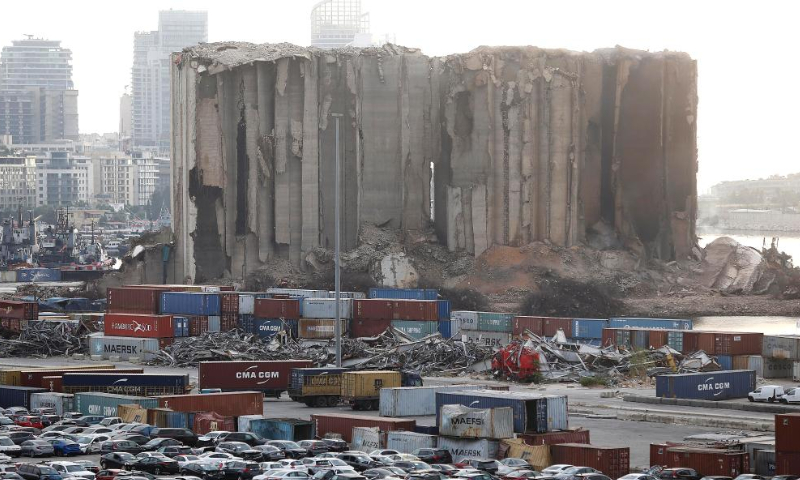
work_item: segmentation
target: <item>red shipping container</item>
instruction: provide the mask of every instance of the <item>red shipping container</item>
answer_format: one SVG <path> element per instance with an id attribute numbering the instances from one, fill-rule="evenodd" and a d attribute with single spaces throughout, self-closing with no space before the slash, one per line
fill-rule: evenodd
<path id="1" fill-rule="evenodd" d="M 590 434 L 589 430 L 577 429 L 572 430 L 532 434 L 519 434 L 518 436 L 521 438 L 529 445 L 535 446 L 540 445 L 551 445 L 567 443 L 590 444 Z"/>
<path id="2" fill-rule="evenodd" d="M 222 313 L 220 320 L 220 332 L 226 332 L 237 328 L 238 318 L 238 314 L 234 313 Z"/>
<path id="3" fill-rule="evenodd" d="M 392 319 L 397 320 L 435 321 L 438 321 L 438 301 L 408 300 L 393 300 L 392 305 Z"/>
<path id="4" fill-rule="evenodd" d="M 543 335 L 543 325 L 544 317 L 539 317 L 519 316 L 513 318 L 512 325 L 512 332 L 515 337 L 521 335 L 525 334 L 526 330 L 536 335 L 541 336 Z"/>
<path id="5" fill-rule="evenodd" d="M 378 336 L 391 326 L 391 320 L 352 319 L 350 323 L 350 338 L 371 337 Z"/>
<path id="6" fill-rule="evenodd" d="M 66 367 L 62 368 L 46 369 L 37 369 L 22 371 L 20 373 L 20 386 L 40 387 L 44 377 L 61 376 L 66 373 L 143 373 L 143 369 L 139 368 L 123 369 L 117 369 L 112 365 L 108 364 L 106 368 L 89 369 L 73 368 Z"/>
<path id="7" fill-rule="evenodd" d="M 159 314 L 160 296 L 160 292 L 169 291 L 169 288 L 161 287 L 124 287 L 122 288 L 111 288 L 107 289 L 107 312 L 112 313 L 132 313 L 155 314 Z"/>
<path id="8" fill-rule="evenodd" d="M 175 395 L 157 397 L 160 408 L 170 408 L 175 411 L 186 412 L 215 412 L 223 416 L 263 415 L 264 411 L 263 403 L 264 397 L 262 392 L 227 392 L 223 393 Z"/>
<path id="9" fill-rule="evenodd" d="M 416 420 L 394 419 L 390 418 L 371 416 L 350 415 L 336 413 L 338 414 L 311 414 L 311 420 L 315 426 L 316 437 L 322 438 L 328 433 L 335 433 L 340 434 L 342 439 L 349 443 L 352 439 L 352 429 L 355 427 L 378 427 L 381 432 L 394 431 L 406 431 L 413 432 L 416 425 Z"/>
<path id="10" fill-rule="evenodd" d="M 34 320 L 38 318 L 38 302 L 29 302 L 6 300 L 0 300 L 0 317 L 12 319 L 25 320 Z"/>
<path id="11" fill-rule="evenodd" d="M 669 444 L 654 444 L 650 444 L 650 459 L 648 465 L 654 466 L 656 465 L 661 466 L 665 466 L 666 464 L 667 451 L 670 446 Z"/>
<path id="12" fill-rule="evenodd" d="M 256 298 L 254 308 L 254 315 L 259 318 L 270 319 L 300 319 L 300 300 L 294 299 Z"/>
<path id="13" fill-rule="evenodd" d="M 662 347 L 668 344 L 668 330 L 650 330 L 649 335 L 649 339 L 650 347 L 657 349 Z"/>
<path id="14" fill-rule="evenodd" d="M 567 338 L 572 338 L 572 329 L 573 319 L 569 318 L 545 317 L 542 326 L 542 334 L 546 337 L 552 337 L 557 334 L 558 330 L 562 330 Z"/>
<path id="15" fill-rule="evenodd" d="M 214 412 L 207 412 L 203 413 L 195 413 L 194 420 L 193 430 L 195 434 L 202 435 L 212 431 L 235 431 L 236 425 L 233 417 L 220 415 Z"/>
<path id="16" fill-rule="evenodd" d="M 683 344 L 685 353 L 693 353 L 697 351 L 702 350 L 711 355 L 715 354 L 715 332 L 685 331 L 684 334 Z"/>
<path id="17" fill-rule="evenodd" d="M 188 316 L 189 328 L 189 336 L 199 336 L 207 332 L 208 332 L 208 316 Z"/>
<path id="18" fill-rule="evenodd" d="M 592 467 L 612 478 L 618 478 L 630 473 L 630 451 L 628 447 L 619 448 L 611 447 L 601 447 L 583 444 L 557 444 L 551 446 L 552 463 L 557 464 L 567 464 Z"/>
<path id="19" fill-rule="evenodd" d="M 602 331 L 601 342 L 601 346 L 605 347 L 610 346 L 616 346 L 616 335 L 617 329 L 603 328 Z"/>
<path id="20" fill-rule="evenodd" d="M 277 360 L 275 361 L 222 361 L 200 362 L 198 369 L 198 388 L 202 389 L 213 388 L 220 388 L 226 391 L 245 390 L 252 391 L 259 390 L 274 393 L 285 391 L 289 388 L 291 380 L 291 370 L 295 368 L 308 368 L 314 366 L 310 360 Z"/>
<path id="21" fill-rule="evenodd" d="M 776 475 L 797 475 L 797 472 L 800 472 L 800 453 L 794 452 L 786 452 L 776 451 Z"/>
<path id="22" fill-rule="evenodd" d="M 389 320 L 393 319 L 393 301 L 385 299 L 353 299 L 353 319 L 358 320 Z"/>
<path id="23" fill-rule="evenodd" d="M 62 382 L 62 376 L 51 376 L 47 377 L 43 377 L 40 387 L 48 389 L 51 392 L 56 392 L 60 393 L 63 391 Z"/>
<path id="24" fill-rule="evenodd" d="M 27 320 L 23 320 L 10 318 L 2 318 L 0 321 L 0 328 L 16 333 L 21 333 L 23 326 L 27 324 Z"/>
<path id="25" fill-rule="evenodd" d="M 775 448 L 776 452 L 793 453 L 800 453 L 800 435 L 797 434 L 800 432 L 800 413 L 775 414 Z"/>
<path id="26" fill-rule="evenodd" d="M 720 355 L 761 355 L 763 347 L 763 333 L 751 333 L 715 332 L 715 346 L 713 354 Z"/>
<path id="27" fill-rule="evenodd" d="M 114 336 L 121 336 L 141 338 L 165 338 L 174 337 L 174 327 L 172 315 L 154 315 L 115 313 L 110 313 L 105 315 L 104 324 L 104 331 L 105 335 Z"/>
<path id="28" fill-rule="evenodd" d="M 221 312 L 224 317 L 224 313 L 237 315 L 239 311 L 239 294 L 235 292 L 229 292 L 227 293 L 220 294 L 221 306 Z"/>
<path id="29" fill-rule="evenodd" d="M 704 476 L 724 476 L 735 477 L 744 473 L 749 473 L 749 454 L 745 452 L 710 448 L 686 446 L 674 446 L 667 449 L 663 464 L 670 468 L 684 467 L 694 469 Z"/>

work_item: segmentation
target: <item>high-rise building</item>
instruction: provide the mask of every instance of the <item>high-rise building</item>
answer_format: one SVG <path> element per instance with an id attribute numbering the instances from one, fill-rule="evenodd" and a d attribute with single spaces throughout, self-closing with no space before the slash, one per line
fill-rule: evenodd
<path id="1" fill-rule="evenodd" d="M 121 96 L 120 101 L 119 135 L 120 149 L 126 150 L 130 141 L 132 130 L 131 122 L 132 120 L 132 99 L 131 94 L 126 92 Z"/>
<path id="2" fill-rule="evenodd" d="M 0 210 L 10 210 L 18 208 L 31 209 L 36 206 L 36 158 L 32 156 L 9 156 L 0 158 Z"/>
<path id="3" fill-rule="evenodd" d="M 63 139 L 78 140 L 78 126 L 77 93 L 72 80 L 71 50 L 61 47 L 61 42 L 48 40 L 29 38 L 24 40 L 13 41 L 11 46 L 4 47 L 0 53 L 0 134 L 11 134 L 15 144 L 42 143 Z"/>
<path id="4" fill-rule="evenodd" d="M 102 171 L 102 199 L 110 203 L 116 204 L 135 205 L 135 189 L 136 191 L 134 165 L 130 157 L 122 155 L 114 156 L 101 159 Z"/>
<path id="5" fill-rule="evenodd" d="M 338 48 L 353 44 L 358 39 L 360 44 L 364 42 L 364 37 L 369 35 L 370 30 L 369 19 L 369 13 L 361 13 L 361 0 L 322 0 L 313 7 L 310 18 L 311 24 L 311 45 L 320 48 Z"/>
<path id="6" fill-rule="evenodd" d="M 134 33 L 134 58 L 132 72 L 132 143 L 134 147 L 145 146 L 154 146 L 167 150 L 170 142 L 170 54 L 181 50 L 185 47 L 208 41 L 208 14 L 204 11 L 167 10 L 159 12 L 159 27 L 157 31 Z"/>
<path id="7" fill-rule="evenodd" d="M 81 202 L 93 202 L 93 170 L 90 158 L 71 155 L 67 152 L 51 152 L 36 159 L 36 179 L 37 195 L 36 202 L 37 206 L 47 205 L 60 206 L 74 206 Z"/>

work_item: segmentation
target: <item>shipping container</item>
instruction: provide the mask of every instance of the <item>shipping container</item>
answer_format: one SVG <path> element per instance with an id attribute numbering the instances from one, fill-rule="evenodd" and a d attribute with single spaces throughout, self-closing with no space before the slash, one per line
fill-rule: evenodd
<path id="1" fill-rule="evenodd" d="M 543 336 L 550 338 L 554 336 L 561 330 L 567 338 L 573 338 L 573 319 L 569 318 L 548 317 L 544 317 L 542 324 L 542 332 Z"/>
<path id="2" fill-rule="evenodd" d="M 249 427 L 253 433 L 265 439 L 295 441 L 314 439 L 315 434 L 313 422 L 299 419 L 277 418 L 272 418 L 251 421 Z"/>
<path id="3" fill-rule="evenodd" d="M 793 381 L 800 381 L 800 362 L 795 361 L 794 363 L 793 361 Z"/>
<path id="4" fill-rule="evenodd" d="M 5 408 L 20 406 L 29 409 L 31 408 L 31 395 L 35 393 L 40 393 L 47 392 L 46 389 L 39 387 L 30 387 L 18 386 L 2 385 L 0 388 L 0 407 Z"/>
<path id="5" fill-rule="evenodd" d="M 382 320 L 354 319 L 350 321 L 350 336 L 353 338 L 370 337 L 374 337 L 379 335 L 386 331 L 391 325 L 391 319 Z"/>
<path id="6" fill-rule="evenodd" d="M 463 342 L 471 342 L 491 347 L 501 347 L 510 344 L 514 337 L 509 333 L 497 332 L 471 331 L 465 331 L 461 330 L 460 335 Z"/>
<path id="7" fill-rule="evenodd" d="M 669 331 L 667 334 L 667 345 L 671 348 L 681 353 L 692 353 L 684 349 L 684 332 L 678 331 Z"/>
<path id="8" fill-rule="evenodd" d="M 354 320 L 407 320 L 438 321 L 438 305 L 436 301 L 401 300 L 379 299 L 357 299 L 353 301 L 352 311 Z"/>
<path id="9" fill-rule="evenodd" d="M 121 360 L 126 361 L 134 357 L 147 361 L 154 359 L 156 354 L 172 343 L 173 338 L 162 338 L 158 339 L 148 338 L 137 338 L 114 336 L 106 336 L 101 333 L 89 334 L 89 354 L 100 356 L 104 359 L 108 359 L 112 356 L 118 356 Z"/>
<path id="10" fill-rule="evenodd" d="M 343 291 L 339 291 L 340 298 L 357 299 L 366 299 L 368 295 L 363 292 Z M 336 291 L 328 291 L 328 298 L 336 298 Z"/>
<path id="11" fill-rule="evenodd" d="M 692 320 L 686 319 L 669 319 L 647 318 L 638 318 L 614 317 L 609 319 L 609 328 L 616 328 L 656 329 L 667 330 L 692 330 L 693 326 Z"/>
<path id="12" fill-rule="evenodd" d="M 341 396 L 344 401 L 352 404 L 354 409 L 370 409 L 377 410 L 379 406 L 379 398 L 380 390 L 384 388 L 389 388 L 400 387 L 402 382 L 402 377 L 400 372 L 396 371 L 381 371 L 344 372 L 342 374 Z"/>
<path id="13" fill-rule="evenodd" d="M 449 321 L 451 316 L 451 300 L 437 300 L 438 318 L 439 322 L 445 321 Z"/>
<path id="14" fill-rule="evenodd" d="M 60 393 L 63 391 L 62 386 L 62 376 L 57 376 L 55 377 L 43 377 L 42 380 L 41 387 L 46 389 L 51 392 L 55 392 Z"/>
<path id="15" fill-rule="evenodd" d="M 117 416 L 121 418 L 122 422 L 129 423 L 147 423 L 147 409 L 135 404 L 122 404 L 117 406 Z"/>
<path id="16" fill-rule="evenodd" d="M 239 311 L 239 292 L 227 292 L 225 293 L 220 293 L 220 315 L 228 313 L 231 314 L 238 315 Z"/>
<path id="17" fill-rule="evenodd" d="M 529 332 L 540 337 L 543 337 L 543 326 L 545 317 L 519 316 L 513 318 L 512 323 L 512 332 L 514 336 L 518 336 L 523 335 L 527 332 Z"/>
<path id="18" fill-rule="evenodd" d="M 385 288 L 369 288 L 369 299 L 395 299 L 418 300 L 438 300 L 438 290 L 434 289 L 417 289 Z"/>
<path id="19" fill-rule="evenodd" d="M 787 359 L 796 360 L 800 359 L 800 337 L 794 336 L 774 336 L 764 335 L 761 355 L 765 358 Z"/>
<path id="20" fill-rule="evenodd" d="M 6 300 L 0 300 L 0 317 L 11 319 L 28 320 L 37 320 L 39 314 L 37 302 L 29 302 Z"/>
<path id="21" fill-rule="evenodd" d="M 164 287 L 140 288 L 133 287 L 107 288 L 107 311 L 111 313 L 129 313 L 158 314 L 160 311 L 160 294 L 169 290 Z"/>
<path id="22" fill-rule="evenodd" d="M 208 316 L 208 332 L 221 332 L 221 316 Z"/>
<path id="23" fill-rule="evenodd" d="M 335 338 L 335 327 L 336 323 L 335 319 L 309 318 L 301 318 L 298 323 L 298 334 L 299 338 L 308 339 L 330 339 Z M 345 336 L 347 332 L 347 320 L 342 318 L 340 322 L 341 335 Z"/>
<path id="24" fill-rule="evenodd" d="M 369 452 L 386 447 L 386 437 L 387 432 L 382 432 L 376 427 L 354 427 L 352 430 L 352 438 L 350 442 L 350 449 L 366 452 Z"/>
<path id="25" fill-rule="evenodd" d="M 88 392 L 74 394 L 75 409 L 85 415 L 117 416 L 117 409 L 119 405 L 128 404 L 137 404 L 144 408 L 154 408 L 158 407 L 156 398 L 114 394 L 110 393 Z"/>
<path id="26" fill-rule="evenodd" d="M 716 355 L 716 360 L 722 370 L 733 370 L 734 368 L 733 361 L 733 357 L 729 355 Z"/>
<path id="27" fill-rule="evenodd" d="M 302 314 L 303 318 L 316 319 L 332 319 L 336 318 L 336 299 L 324 299 L 306 298 L 302 300 Z M 351 318 L 352 314 L 352 299 L 341 299 L 339 303 L 340 309 L 339 314 L 339 318 L 346 319 Z"/>
<path id="28" fill-rule="evenodd" d="M 547 395 L 546 397 L 547 403 L 547 432 L 568 430 L 568 402 L 566 396 Z"/>
<path id="29" fill-rule="evenodd" d="M 306 368 L 312 366 L 312 362 L 308 360 L 277 360 L 273 361 L 222 361 L 200 362 L 198 368 L 198 389 L 205 389 L 219 388 L 225 391 L 260 391 L 278 396 L 284 391 L 289 389 L 292 369 L 299 368 Z"/>
<path id="30" fill-rule="evenodd" d="M 548 423 L 554 424 L 567 425 L 568 418 L 547 420 L 549 414 L 547 406 L 548 398 L 540 395 L 524 392 L 508 392 L 484 390 L 476 391 L 452 392 L 440 392 L 436 394 L 437 418 L 437 424 L 441 426 L 440 417 L 442 405 L 461 405 L 476 408 L 487 408 L 512 407 L 514 411 L 514 433 L 539 433 L 546 432 L 548 428 Z M 560 413 L 566 417 L 567 412 L 565 407 Z M 561 400 L 554 400 L 561 404 Z"/>
<path id="31" fill-rule="evenodd" d="M 755 371 L 749 370 L 731 370 L 729 371 L 705 372 L 681 374 L 660 375 L 656 377 L 656 396 L 664 398 L 677 398 L 715 400 L 723 400 L 735 398 L 745 398 L 749 392 L 755 389 L 756 381 Z"/>
<path id="32" fill-rule="evenodd" d="M 17 280 L 17 275 L 16 271 L 12 270 L 2 270 L 0 273 L 0 283 L 15 283 Z"/>
<path id="33" fill-rule="evenodd" d="M 158 406 L 162 408 L 169 408 L 175 411 L 192 412 L 215 412 L 223 416 L 258 415 L 263 414 L 263 393 L 259 391 L 233 392 L 171 396 L 164 396 L 158 397 Z"/>
<path id="34" fill-rule="evenodd" d="M 582 444 L 557 444 L 551 446 L 552 463 L 557 464 L 567 464 L 585 466 L 597 469 L 611 478 L 618 478 L 630 473 L 630 449 L 626 447 L 604 447 Z"/>
<path id="35" fill-rule="evenodd" d="M 668 345 L 668 338 L 669 330 L 650 330 L 649 333 L 649 346 L 654 349 L 658 349 Z"/>
<path id="36" fill-rule="evenodd" d="M 413 338 L 418 340 L 431 335 L 438 333 L 438 322 L 431 321 L 393 320 L 391 323 L 392 327 Z"/>
<path id="37" fill-rule="evenodd" d="M 227 332 L 237 328 L 238 320 L 238 314 L 232 313 L 222 313 L 220 317 L 220 332 Z"/>
<path id="38" fill-rule="evenodd" d="M 324 438 L 326 434 L 332 433 L 341 435 L 341 438 L 349 444 L 352 439 L 352 429 L 355 427 L 368 427 L 373 428 L 377 427 L 381 431 L 393 431 L 398 430 L 413 431 L 416 424 L 415 420 L 396 419 L 362 415 L 349 415 L 336 412 L 329 414 L 312 414 L 311 417 L 315 429 L 315 433 L 318 438 Z"/>
<path id="39" fill-rule="evenodd" d="M 189 321 L 188 317 L 177 316 L 173 316 L 174 337 L 188 337 L 190 334 Z"/>
<path id="40" fill-rule="evenodd" d="M 602 332 L 604 328 L 608 328 L 608 319 L 593 319 L 577 318 L 572 321 L 572 338 L 577 339 L 602 339 Z"/>
<path id="41" fill-rule="evenodd" d="M 386 448 L 396 450 L 402 453 L 406 453 L 410 454 L 419 449 L 426 448 L 436 448 L 438 437 L 434 435 L 430 435 L 403 431 L 392 431 L 387 433 Z"/>
<path id="42" fill-rule="evenodd" d="M 178 292 L 162 292 L 161 297 L 160 314 L 174 314 L 196 316 L 219 316 L 221 313 L 221 307 L 220 294 L 214 293 Z"/>
<path id="43" fill-rule="evenodd" d="M 309 406 L 333 406 L 339 403 L 339 399 L 341 392 L 341 374 L 347 369 L 330 367 L 332 368 L 295 368 L 291 370 L 291 379 L 289 391 L 290 398 L 295 401 L 305 403 Z"/>
<path id="44" fill-rule="evenodd" d="M 478 319 L 478 330 L 485 331 L 511 333 L 513 327 L 512 322 L 512 318 L 508 317 L 489 317 L 481 315 Z"/>
<path id="45" fill-rule="evenodd" d="M 797 433 L 800 429 L 800 413 L 775 414 L 775 450 L 778 452 L 791 452 L 800 454 L 800 437 Z"/>
<path id="46" fill-rule="evenodd" d="M 27 326 L 30 321 L 26 320 L 15 319 L 7 318 L 0 318 L 0 328 L 15 333 L 21 333 L 23 329 Z"/>
<path id="47" fill-rule="evenodd" d="M 690 446 L 669 446 L 664 457 L 664 463 L 669 467 L 693 468 L 702 475 L 709 476 L 723 475 L 735 478 L 741 474 L 750 472 L 750 464 L 747 452 L 741 451 L 735 451 L 718 448 L 709 448 Z"/>
<path id="48" fill-rule="evenodd" d="M 764 366 L 763 357 L 759 355 L 738 355 L 736 356 L 732 356 L 733 369 L 738 370 L 755 370 L 757 377 L 764 377 Z"/>
<path id="49" fill-rule="evenodd" d="M 496 440 L 482 439 L 468 439 L 440 436 L 437 443 L 437 447 L 441 449 L 445 449 L 449 451 L 455 463 L 467 458 L 477 458 L 492 459 L 497 458 L 500 443 Z"/>
<path id="50" fill-rule="evenodd" d="M 497 439 L 512 438 L 514 434 L 514 410 L 510 407 L 488 408 L 484 409 L 467 407 L 462 405 L 442 405 L 439 414 L 438 428 L 441 435 L 460 438 L 486 438 Z"/>
<path id="51" fill-rule="evenodd" d="M 291 331 L 291 327 L 286 320 L 276 319 L 269 319 L 253 318 L 251 322 L 244 329 L 246 332 L 255 334 L 263 338 L 270 338 L 278 334 Z"/>
<path id="52" fill-rule="evenodd" d="M 198 435 L 202 435 L 212 431 L 234 431 L 236 426 L 235 420 L 233 416 L 225 416 L 213 411 L 202 411 L 195 414 L 193 420 L 193 432 Z"/>
<path id="53" fill-rule="evenodd" d="M 236 432 L 252 432 L 251 424 L 255 421 L 259 420 L 263 420 L 266 418 L 262 415 L 243 415 L 236 418 Z"/>
<path id="54" fill-rule="evenodd" d="M 128 314 L 124 313 L 107 313 L 104 319 L 104 334 L 110 336 L 121 336 L 145 338 L 166 338 L 175 336 L 175 328 L 172 315 L 166 315 Z"/>
<path id="55" fill-rule="evenodd" d="M 771 477 L 777 474 L 776 471 L 776 454 L 775 450 L 757 450 L 754 455 L 753 461 L 751 462 L 754 466 L 754 470 L 755 474 L 767 477 Z"/>
<path id="56" fill-rule="evenodd" d="M 95 372 L 103 372 L 116 371 L 114 364 L 99 364 L 94 365 L 70 367 L 52 368 L 42 368 L 28 369 L 19 371 L 17 383 L 22 386 L 42 387 L 42 378 L 52 376 L 60 376 L 68 372 L 84 372 L 88 371 Z M 140 373 L 143 371 L 141 368 L 136 370 Z M 126 368 L 125 372 L 128 372 Z"/>
<path id="57" fill-rule="evenodd" d="M 209 331 L 209 316 L 188 316 L 189 328 L 189 336 L 199 336 Z"/>
<path id="58" fill-rule="evenodd" d="M 554 432 L 519 434 L 518 437 L 524 440 L 527 444 L 535 446 L 538 445 L 552 445 L 564 443 L 576 443 L 587 444 L 591 443 L 589 430 L 579 429 L 569 430 Z"/>
<path id="59" fill-rule="evenodd" d="M 714 350 L 711 354 L 734 355 L 760 355 L 763 349 L 763 333 L 748 333 L 740 332 L 734 333 L 720 332 L 716 332 Z"/>
<path id="60" fill-rule="evenodd" d="M 452 311 L 450 319 L 459 322 L 459 329 L 462 333 L 466 330 L 476 330 L 511 333 L 513 329 L 513 320 L 515 315 L 511 314 L 492 312 L 462 311 Z"/>
<path id="61" fill-rule="evenodd" d="M 763 358 L 763 378 L 767 379 L 782 378 L 780 379 L 786 378 L 791 379 L 793 375 L 793 360 L 789 359 Z"/>
<path id="62" fill-rule="evenodd" d="M 449 320 L 442 320 L 438 322 L 438 332 L 444 339 L 448 339 L 453 338 L 454 334 L 452 330 L 452 324 L 454 323 Z"/>
<path id="63" fill-rule="evenodd" d="M 16 270 L 16 282 L 59 282 L 62 278 L 61 270 L 50 268 L 23 268 Z"/>
<path id="64" fill-rule="evenodd" d="M 52 392 L 42 392 L 40 393 L 34 393 L 30 395 L 30 408 L 33 409 L 46 408 L 53 409 L 57 415 L 62 416 L 67 412 L 75 411 L 74 398 L 73 394 L 68 394 Z"/>
<path id="65" fill-rule="evenodd" d="M 187 393 L 191 388 L 188 374 L 100 373 L 74 373 L 65 373 L 62 377 L 62 389 L 63 393 L 98 392 L 112 393 L 138 396 L 148 396 L 178 394 Z"/>
<path id="66" fill-rule="evenodd" d="M 285 299 L 263 298 L 255 299 L 254 315 L 259 318 L 280 319 L 299 319 L 301 315 L 301 304 L 299 299 Z"/>
<path id="67" fill-rule="evenodd" d="M 436 414 L 436 392 L 476 390 L 482 388 L 477 385 L 449 385 L 447 386 L 428 386 L 406 387 L 384 388 L 380 390 L 380 415 L 387 417 L 427 416 Z"/>
<path id="68" fill-rule="evenodd" d="M 279 288 L 268 288 L 266 293 L 273 295 L 284 295 L 293 298 L 330 298 L 330 293 L 326 290 L 313 290 L 301 289 Z"/>
<path id="69" fill-rule="evenodd" d="M 238 298 L 239 304 L 238 311 L 239 315 L 243 315 L 247 314 L 249 315 L 253 315 L 255 311 L 254 309 L 255 303 L 255 296 L 252 294 L 239 294 Z"/>
<path id="70" fill-rule="evenodd" d="M 796 472 L 800 471 L 800 453 L 776 451 L 776 460 L 775 471 L 776 475 L 797 475 Z"/>

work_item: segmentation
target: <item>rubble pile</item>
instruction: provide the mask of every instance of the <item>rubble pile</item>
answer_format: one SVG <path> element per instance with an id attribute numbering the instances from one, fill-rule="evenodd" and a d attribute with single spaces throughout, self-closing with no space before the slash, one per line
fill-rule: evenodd
<path id="1" fill-rule="evenodd" d="M 86 337 L 87 329 L 81 324 L 62 322 L 29 321 L 23 328 L 18 338 L 0 339 L 0 357 L 34 357 L 43 358 L 62 355 L 66 356 L 78 353 L 84 354 L 88 352 L 88 346 Z"/>

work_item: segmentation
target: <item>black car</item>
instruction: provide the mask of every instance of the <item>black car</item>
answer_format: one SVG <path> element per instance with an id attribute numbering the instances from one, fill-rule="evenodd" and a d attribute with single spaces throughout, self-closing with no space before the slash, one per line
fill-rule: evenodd
<path id="1" fill-rule="evenodd" d="M 15 431 L 9 432 L 4 435 L 11 439 L 14 444 L 19 445 L 24 442 L 30 440 L 35 440 L 36 438 L 31 432 L 16 430 Z"/>
<path id="2" fill-rule="evenodd" d="M 223 473 L 224 478 L 230 480 L 247 480 L 251 479 L 255 476 L 261 474 L 260 466 L 255 462 L 237 460 L 233 460 L 225 463 L 221 469 Z"/>
<path id="3" fill-rule="evenodd" d="M 20 464 L 16 472 L 25 480 L 62 480 L 62 476 L 53 468 L 49 466 L 40 464 Z"/>
<path id="4" fill-rule="evenodd" d="M 388 477 L 395 477 L 396 473 L 386 469 L 382 468 L 375 468 L 366 470 L 361 474 L 369 480 L 379 480 Z"/>
<path id="5" fill-rule="evenodd" d="M 158 453 L 160 453 L 167 457 L 172 458 L 176 456 L 183 455 L 194 455 L 196 451 L 192 448 L 187 446 L 164 446 L 155 451 Z"/>
<path id="6" fill-rule="evenodd" d="M 600 473 L 584 473 L 582 474 L 578 474 L 571 477 L 575 480 L 612 480 L 607 476 Z"/>
<path id="7" fill-rule="evenodd" d="M 145 444 L 141 446 L 143 451 L 155 451 L 162 447 L 171 446 L 182 446 L 183 444 L 179 441 L 175 439 L 166 437 L 160 438 L 154 438 L 149 441 Z"/>
<path id="8" fill-rule="evenodd" d="M 658 478 L 666 480 L 699 480 L 703 477 L 697 473 L 694 469 L 687 468 L 668 468 L 660 471 L 657 475 Z"/>
<path id="9" fill-rule="evenodd" d="M 361 472 L 370 469 L 379 468 L 383 465 L 379 462 L 375 461 L 364 453 L 345 452 L 338 455 L 338 458 L 342 460 L 357 471 Z"/>
<path id="10" fill-rule="evenodd" d="M 186 428 L 156 428 L 150 432 L 150 437 L 154 439 L 161 438 L 166 438 L 178 440 L 182 444 L 194 447 L 197 445 L 198 437 L 194 432 Z"/>
<path id="11" fill-rule="evenodd" d="M 262 453 L 249 445 L 243 442 L 223 441 L 218 444 L 214 451 L 218 452 L 227 453 L 246 460 L 259 461 L 262 457 Z"/>
<path id="12" fill-rule="evenodd" d="M 178 462 L 169 458 L 160 456 L 150 456 L 146 457 L 138 458 L 131 462 L 125 464 L 125 470 L 137 470 L 152 473 L 156 475 L 161 475 L 162 473 L 173 474 L 177 474 L 179 471 L 179 466 Z"/>
<path id="13" fill-rule="evenodd" d="M 261 461 L 275 461 L 280 460 L 285 458 L 284 452 L 279 448 L 274 446 L 268 445 L 258 445 L 252 447 L 252 449 L 261 452 Z"/>
<path id="14" fill-rule="evenodd" d="M 137 459 L 133 454 L 125 452 L 115 452 L 111 453 L 107 453 L 101 456 L 100 461 L 100 465 L 102 469 L 123 469 L 127 463 L 133 462 Z"/>
<path id="15" fill-rule="evenodd" d="M 99 424 L 105 417 L 100 415 L 84 415 L 74 420 L 76 425 L 82 427 L 86 427 Z"/>
<path id="16" fill-rule="evenodd" d="M 318 440 L 303 440 L 298 442 L 297 442 L 299 446 L 307 450 L 310 456 L 316 456 L 323 453 L 328 453 L 330 450 L 325 442 Z"/>
<path id="17" fill-rule="evenodd" d="M 337 439 L 324 438 L 320 440 L 325 443 L 328 447 L 329 452 L 344 452 L 349 449 L 348 444 L 343 440 Z"/>
<path id="18" fill-rule="evenodd" d="M 366 480 L 366 477 L 354 472 L 344 472 L 333 476 L 331 480 Z"/>
<path id="19" fill-rule="evenodd" d="M 299 459 L 305 458 L 308 454 L 307 450 L 306 450 L 301 447 L 296 443 L 291 441 L 279 440 L 274 440 L 267 442 L 268 445 L 276 447 L 280 449 L 284 452 L 286 458 Z"/>
<path id="20" fill-rule="evenodd" d="M 431 464 L 431 468 L 439 471 L 446 475 L 446 476 L 451 477 L 456 474 L 459 470 L 458 468 L 450 464 L 446 464 L 442 463 L 437 464 Z"/>
<path id="21" fill-rule="evenodd" d="M 109 440 L 101 443 L 100 452 L 102 454 L 116 452 L 122 452 L 134 454 L 138 454 L 142 451 L 142 447 L 130 440 Z"/>
<path id="22" fill-rule="evenodd" d="M 262 445 L 267 444 L 267 440 L 261 438 L 250 432 L 229 432 L 219 435 L 216 439 L 216 443 L 225 442 L 241 442 L 246 443 L 251 446 Z"/>
<path id="23" fill-rule="evenodd" d="M 405 478 L 405 480 L 447 480 L 448 478 L 444 473 L 434 470 L 423 470 L 421 471 L 415 471 L 408 474 Z"/>
<path id="24" fill-rule="evenodd" d="M 200 478 L 203 480 L 220 480 L 224 477 L 224 473 L 215 465 L 203 462 L 195 462 L 184 464 L 180 469 L 180 474 L 184 476 L 195 476 Z"/>
<path id="25" fill-rule="evenodd" d="M 447 464 L 452 463 L 453 459 L 451 453 L 446 449 L 425 448 L 414 451 L 413 454 L 422 461 L 431 464 L 440 464 L 442 463 Z"/>
<path id="26" fill-rule="evenodd" d="M 408 473 L 413 473 L 419 471 L 427 470 L 431 470 L 430 465 L 424 462 L 420 461 L 405 461 L 401 460 L 396 462 L 391 466 L 402 469 Z"/>
<path id="27" fill-rule="evenodd" d="M 111 440 L 125 440 L 132 441 L 141 446 L 147 444 L 151 439 L 150 437 L 136 433 L 132 433 L 128 432 L 129 433 L 125 433 L 118 435 L 114 435 Z"/>
<path id="28" fill-rule="evenodd" d="M 472 468 L 486 472 L 492 475 L 496 474 L 499 468 L 500 464 L 498 461 L 492 459 L 474 458 L 466 458 L 468 459 L 463 459 L 459 462 L 458 462 L 457 466 L 463 466 L 468 468 Z"/>

